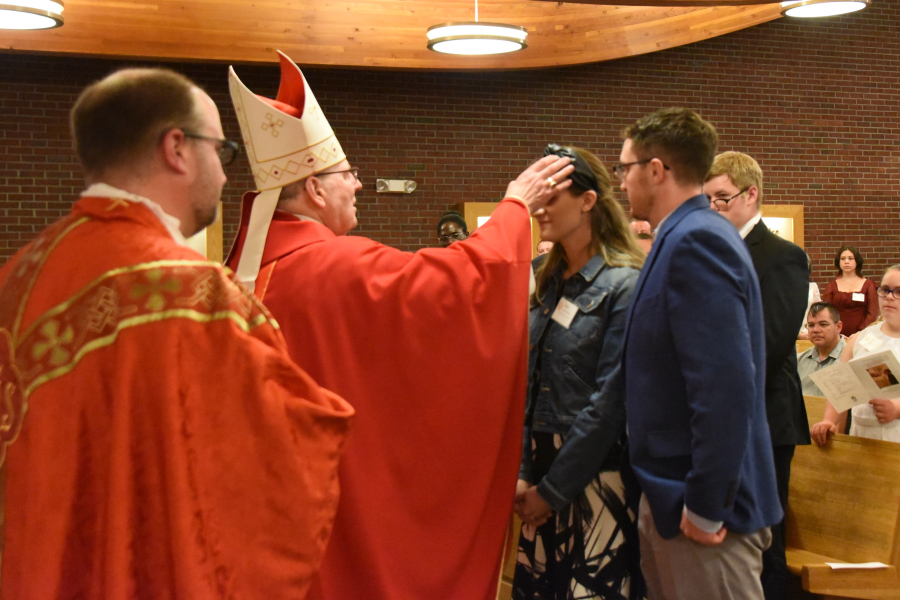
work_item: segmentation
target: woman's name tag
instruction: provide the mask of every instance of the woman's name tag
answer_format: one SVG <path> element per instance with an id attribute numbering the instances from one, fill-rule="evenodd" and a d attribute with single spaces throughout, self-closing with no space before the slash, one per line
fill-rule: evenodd
<path id="1" fill-rule="evenodd" d="M 856 293 L 852 293 L 852 301 L 859 302 L 864 302 L 865 300 L 865 296 L 862 292 L 858 292 Z"/>
<path id="2" fill-rule="evenodd" d="M 566 329 L 568 330 L 578 310 L 577 306 L 563 297 L 560 300 L 554 312 L 551 317 L 553 321 L 557 322 Z"/>

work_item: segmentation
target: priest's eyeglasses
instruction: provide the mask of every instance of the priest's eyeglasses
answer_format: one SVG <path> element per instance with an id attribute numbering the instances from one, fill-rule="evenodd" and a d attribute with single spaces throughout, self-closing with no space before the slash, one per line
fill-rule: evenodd
<path id="1" fill-rule="evenodd" d="M 711 204 L 718 210 L 723 210 L 727 208 L 729 202 L 737 198 L 744 193 L 750 189 L 748 187 L 731 197 L 725 198 L 720 198 L 710 199 Z"/>
<path id="2" fill-rule="evenodd" d="M 879 297 L 886 298 L 891 295 L 895 300 L 900 300 L 900 287 L 892 289 L 886 286 L 880 286 L 876 288 L 876 292 Z"/>
<path id="3" fill-rule="evenodd" d="M 216 142 L 216 152 L 220 160 L 223 167 L 231 164 L 236 158 L 240 150 L 240 145 L 231 140 L 215 138 L 192 133 L 184 131 L 185 137 L 189 138 Z"/>

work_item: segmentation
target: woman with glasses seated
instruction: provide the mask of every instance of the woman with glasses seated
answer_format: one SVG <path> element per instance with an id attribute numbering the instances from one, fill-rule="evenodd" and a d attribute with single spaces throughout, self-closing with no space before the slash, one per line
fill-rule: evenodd
<path id="1" fill-rule="evenodd" d="M 589 597 L 622 600 L 644 596 L 640 577 L 635 504 L 627 500 L 620 470 L 625 446 L 625 414 L 621 360 L 627 308 L 645 255 L 637 246 L 623 210 L 613 196 L 610 175 L 596 156 L 581 149 L 549 145 L 544 152 L 572 158 L 575 168 L 570 185 L 534 214 L 540 227 L 541 239 L 554 242 L 550 252 L 535 259 L 537 287 L 531 301 L 530 322 L 529 381 L 523 453 L 514 509 L 523 521 L 512 598 L 554 600 Z"/>
<path id="2" fill-rule="evenodd" d="M 885 350 L 893 349 L 900 354 L 900 265 L 894 265 L 887 270 L 882 279 L 881 284 L 876 290 L 882 320 L 875 323 L 850 338 L 841 356 L 841 361 L 847 361 Z M 850 435 L 896 442 L 900 442 L 900 398 L 875 398 L 865 404 L 852 407 L 852 413 Z M 846 411 L 839 413 L 826 401 L 825 415 L 822 422 L 816 424 L 809 430 L 813 439 L 818 445 L 824 445 L 829 434 L 843 430 L 843 422 L 846 417 Z"/>
<path id="3" fill-rule="evenodd" d="M 831 303 L 839 310 L 844 327 L 842 333 L 846 336 L 850 336 L 864 329 L 878 318 L 878 302 L 875 292 L 875 284 L 870 280 L 862 276 L 863 257 L 855 246 L 845 245 L 839 249 L 833 263 L 838 270 L 839 275 L 828 283 L 822 295 L 822 300 Z"/>

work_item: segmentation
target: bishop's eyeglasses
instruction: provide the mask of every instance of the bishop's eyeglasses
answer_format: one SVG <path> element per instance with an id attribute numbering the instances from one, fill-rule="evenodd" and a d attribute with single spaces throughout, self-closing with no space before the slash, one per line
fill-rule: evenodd
<path id="1" fill-rule="evenodd" d="M 345 173 L 351 173 L 356 180 L 359 180 L 359 167 L 353 167 L 344 170 L 325 172 L 320 172 L 316 174 L 316 177 L 320 177 L 325 175 Z"/>

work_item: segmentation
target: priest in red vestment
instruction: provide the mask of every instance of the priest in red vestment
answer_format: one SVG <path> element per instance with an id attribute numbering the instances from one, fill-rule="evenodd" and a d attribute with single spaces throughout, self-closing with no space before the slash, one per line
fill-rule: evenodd
<path id="1" fill-rule="evenodd" d="M 185 245 L 185 238 L 213 221 L 225 177 L 222 166 L 233 158 L 238 147 L 224 138 L 213 100 L 183 77 L 165 69 L 135 69 L 116 73 L 86 89 L 73 109 L 72 124 L 78 152 L 91 184 L 69 214 L 43 232 L 0 270 L 0 505 L 2 545 L 2 600 L 258 599 L 302 599 L 322 558 L 338 500 L 337 463 L 353 410 L 344 400 L 321 388 L 291 361 L 276 323 L 262 305 L 219 264 L 209 262 Z"/>
<path id="2" fill-rule="evenodd" d="M 256 96 L 230 71 L 230 89 L 259 192 L 245 196 L 240 233 L 227 264 L 259 295 L 281 324 L 292 357 L 320 383 L 347 398 L 358 414 L 340 469 L 342 493 L 333 535 L 310 599 L 421 600 L 487 600 L 496 597 L 504 534 L 511 513 L 520 454 L 526 382 L 527 302 L 531 255 L 530 212 L 546 204 L 555 186 L 568 186 L 569 160 L 549 157 L 528 169 L 513 182 L 488 223 L 451 248 L 405 253 L 365 238 L 345 235 L 356 226 L 355 192 L 362 188 L 303 76 L 293 62 L 281 54 L 282 80 L 276 101 Z"/>

